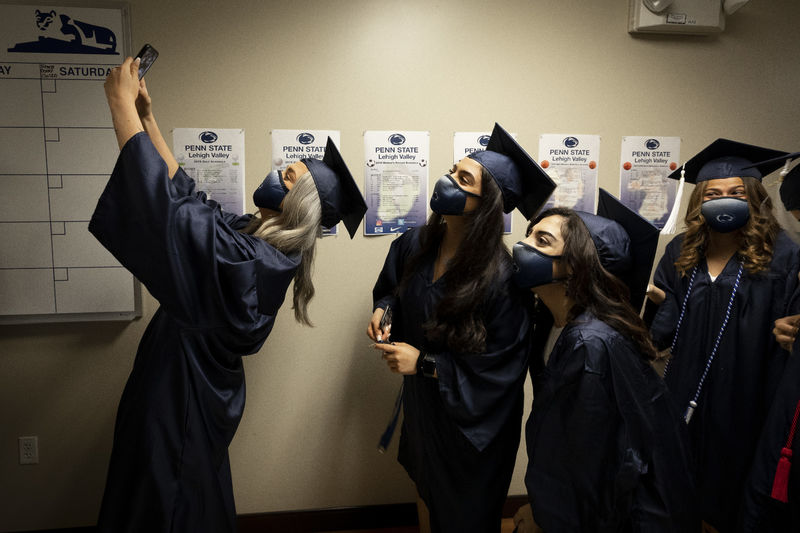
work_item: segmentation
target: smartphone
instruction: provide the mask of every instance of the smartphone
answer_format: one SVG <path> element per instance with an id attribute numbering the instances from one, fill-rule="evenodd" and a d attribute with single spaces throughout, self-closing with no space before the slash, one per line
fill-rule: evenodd
<path id="1" fill-rule="evenodd" d="M 391 327 L 392 319 L 392 309 L 388 304 L 384 311 L 384 313 L 379 323 L 379 330 L 383 331 Z M 378 343 L 386 343 L 389 341 L 381 340 L 379 335 L 379 340 L 375 341 Z"/>
<path id="2" fill-rule="evenodd" d="M 149 44 L 145 44 L 135 57 L 140 59 L 140 63 L 138 73 L 138 78 L 142 79 L 146 73 L 155 61 L 158 56 L 158 51 Z"/>

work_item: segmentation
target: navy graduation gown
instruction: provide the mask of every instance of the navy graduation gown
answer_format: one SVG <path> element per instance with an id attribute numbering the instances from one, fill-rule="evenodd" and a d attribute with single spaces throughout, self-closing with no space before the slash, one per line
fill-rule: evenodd
<path id="1" fill-rule="evenodd" d="M 728 323 L 689 426 L 690 445 L 695 459 L 699 500 L 703 519 L 723 533 L 734 531 L 737 526 L 737 513 L 731 509 L 741 509 L 746 481 L 765 416 L 788 355 L 775 341 L 772 331 L 775 319 L 798 312 L 792 295 L 797 291 L 800 260 L 799 248 L 781 231 L 777 237 L 769 270 L 753 276 L 744 269 Z M 665 380 L 682 415 L 694 395 L 721 326 L 734 284 L 739 263 L 735 255 L 713 283 L 704 259 L 699 266 Z M 659 307 L 651 326 L 651 332 L 659 349 L 670 348 L 688 287 L 689 276 L 679 276 L 674 264 L 679 255 L 683 236 L 679 235 L 669 243 L 654 275 L 654 284 L 666 292 L 666 299 Z"/>
<path id="2" fill-rule="evenodd" d="M 405 264 L 420 248 L 418 229 L 411 229 L 394 241 L 373 291 L 374 307 L 393 306 L 392 340 L 405 342 L 425 352 L 437 354 L 437 379 L 414 375 L 404 377 L 403 420 L 398 459 L 416 484 L 419 494 L 429 508 L 432 530 L 484 533 L 499 532 L 503 506 L 511 479 L 520 437 L 524 382 L 526 375 L 527 314 L 516 291 L 512 288 L 510 258 L 495 278 L 482 304 L 482 313 L 487 333 L 487 352 L 479 354 L 452 353 L 445 345 L 434 343 L 426 338 L 423 326 L 430 318 L 447 289 L 447 274 L 432 282 L 435 256 L 426 257 L 401 294 L 395 295 Z"/>
<path id="3" fill-rule="evenodd" d="M 800 400 L 800 342 L 795 341 L 792 352 L 774 397 L 756 450 L 749 482 L 746 488 L 747 493 L 743 514 L 743 532 L 780 533 L 800 531 L 800 430 L 796 429 L 791 448 L 792 452 L 790 476 L 788 482 L 788 502 L 783 502 L 773 499 L 771 495 L 782 448 L 786 446 L 797 407 Z"/>
<path id="4" fill-rule="evenodd" d="M 245 407 L 245 383 L 241 357 L 258 351 L 271 330 L 275 317 L 299 262 L 299 257 L 287 257 L 264 241 L 238 232 L 250 219 L 222 212 L 217 204 L 194 190 L 194 181 L 180 169 L 170 181 L 166 165 L 145 133 L 139 133 L 125 144 L 88 227 L 98 240 L 145 285 L 160 304 L 144 334 L 118 408 L 110 466 L 98 523 L 99 532 L 224 532 L 237 530 L 228 449 Z"/>
<path id="5" fill-rule="evenodd" d="M 532 349 L 531 366 L 534 389 L 533 409 L 526 426 L 526 439 L 529 462 L 525 479 L 535 521 L 546 532 L 699 532 L 700 524 L 693 510 L 694 489 L 688 455 L 686 429 L 671 401 L 665 385 L 650 365 L 621 334 L 589 313 L 584 313 L 568 324 L 561 333 L 546 364 L 542 362 L 541 342 Z"/>

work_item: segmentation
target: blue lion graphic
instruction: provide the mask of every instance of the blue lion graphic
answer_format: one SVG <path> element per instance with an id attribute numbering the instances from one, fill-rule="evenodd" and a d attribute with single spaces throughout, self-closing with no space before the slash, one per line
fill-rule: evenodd
<path id="1" fill-rule="evenodd" d="M 55 10 L 44 12 L 37 9 L 35 13 L 35 25 L 39 32 L 38 41 L 19 43 L 7 50 L 11 52 L 42 53 L 95 54 L 101 54 L 120 55 L 117 51 L 117 39 L 115 34 L 111 29 L 77 20 L 66 14 L 57 14 Z"/>

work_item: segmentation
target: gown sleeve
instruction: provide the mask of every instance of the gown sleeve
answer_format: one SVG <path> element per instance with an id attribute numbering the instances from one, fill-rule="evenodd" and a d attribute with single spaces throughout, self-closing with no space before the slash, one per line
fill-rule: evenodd
<path id="1" fill-rule="evenodd" d="M 176 172 L 172 178 L 172 182 L 175 187 L 177 196 L 186 196 L 195 195 L 195 181 L 187 174 L 183 168 L 179 166 Z M 200 194 L 203 194 L 202 199 L 205 200 L 205 194 L 198 192 L 198 199 Z"/>
<path id="2" fill-rule="evenodd" d="M 109 181 L 99 200 L 88 229 L 119 261 L 139 279 L 172 317 L 185 324 L 210 327 L 232 325 L 243 331 L 262 319 L 257 313 L 264 310 L 277 311 L 298 261 L 282 254 L 263 241 L 239 233 L 222 216 L 216 202 L 208 201 L 203 193 L 194 191 L 194 182 L 179 169 L 173 181 L 169 179 L 166 165 L 144 132 L 131 138 L 122 149 Z"/>
<path id="3" fill-rule="evenodd" d="M 665 299 L 657 308 L 650 327 L 655 345 L 660 351 L 670 347 L 672 342 L 679 316 L 681 304 L 679 290 L 679 275 L 674 264 L 680 253 L 680 248 L 683 237 L 679 235 L 669 243 L 654 273 L 654 285 L 661 289 L 665 292 Z"/>
<path id="4" fill-rule="evenodd" d="M 494 286 L 484 312 L 484 322 L 487 333 L 486 352 L 478 354 L 456 354 L 445 352 L 436 354 L 436 364 L 439 390 L 446 411 L 476 448 L 481 451 L 489 444 L 518 404 L 528 369 L 527 345 L 528 341 L 528 313 L 523 305 L 522 296 L 511 283 L 509 267 Z"/>
<path id="5" fill-rule="evenodd" d="M 191 196 L 215 209 L 218 205 L 220 209 L 219 214 L 224 222 L 237 230 L 243 229 L 252 218 L 252 215 L 239 215 L 222 210 L 221 206 L 215 201 L 208 198 L 205 192 L 195 190 L 196 182 L 187 174 L 183 168 L 179 166 L 175 174 L 172 178 L 177 194 L 181 196 Z"/>

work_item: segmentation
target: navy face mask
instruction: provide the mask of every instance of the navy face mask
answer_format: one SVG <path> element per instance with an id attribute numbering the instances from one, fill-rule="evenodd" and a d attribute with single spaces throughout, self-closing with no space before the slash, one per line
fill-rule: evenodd
<path id="1" fill-rule="evenodd" d="M 463 190 L 449 174 L 445 174 L 437 181 L 432 195 L 430 201 L 430 206 L 433 211 L 440 215 L 463 215 L 466 202 L 468 197 L 480 197 L 479 195 Z"/>
<path id="2" fill-rule="evenodd" d="M 733 197 L 722 197 L 705 201 L 701 207 L 701 213 L 705 219 L 710 228 L 720 233 L 727 233 L 739 229 L 745 225 L 749 218 L 749 206 L 747 200 Z"/>
<path id="3" fill-rule="evenodd" d="M 281 212 L 281 204 L 285 196 L 289 190 L 283 179 L 281 171 L 273 170 L 266 177 L 261 184 L 256 190 L 253 195 L 254 202 L 257 207 L 269 209 L 274 211 Z"/>
<path id="4" fill-rule="evenodd" d="M 517 286 L 524 289 L 545 285 L 553 282 L 553 261 L 562 257 L 548 255 L 521 241 L 513 245 L 512 252 L 514 267 L 514 280 Z"/>

